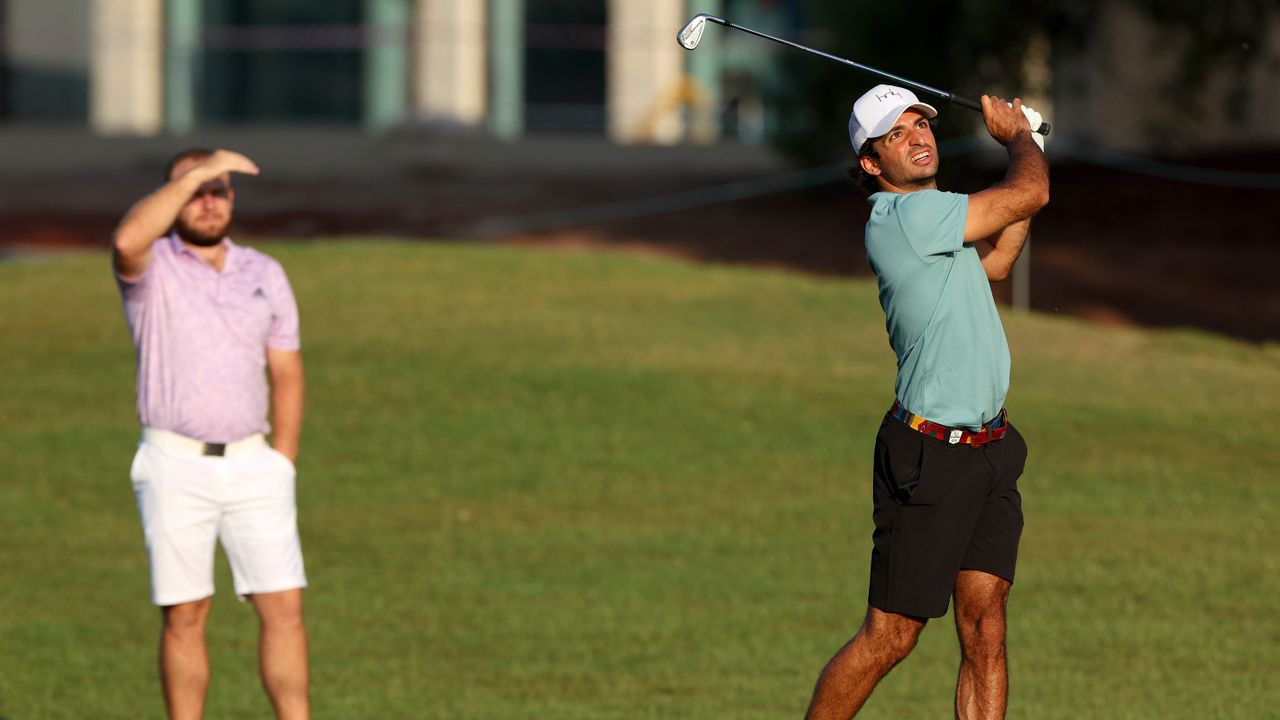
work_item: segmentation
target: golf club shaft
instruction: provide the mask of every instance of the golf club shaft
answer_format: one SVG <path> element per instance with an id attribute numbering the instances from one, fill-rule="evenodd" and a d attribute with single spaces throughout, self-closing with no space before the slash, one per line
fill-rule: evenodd
<path id="1" fill-rule="evenodd" d="M 908 87 L 934 95 L 954 104 L 981 112 L 982 108 L 980 102 L 964 97 L 883 71 L 791 41 L 762 32 L 730 21 L 725 19 L 707 15 L 707 20 L 769 40 L 820 56 L 877 76 L 900 83 Z M 1044 122 L 1035 131 L 1045 135 L 1049 134 L 1051 124 Z"/>

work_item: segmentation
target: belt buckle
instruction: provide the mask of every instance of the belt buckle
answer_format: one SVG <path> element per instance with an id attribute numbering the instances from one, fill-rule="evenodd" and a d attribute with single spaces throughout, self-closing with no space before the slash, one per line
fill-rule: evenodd
<path id="1" fill-rule="evenodd" d="M 204 443 L 201 455 L 221 457 L 225 456 L 226 448 L 226 443 Z"/>

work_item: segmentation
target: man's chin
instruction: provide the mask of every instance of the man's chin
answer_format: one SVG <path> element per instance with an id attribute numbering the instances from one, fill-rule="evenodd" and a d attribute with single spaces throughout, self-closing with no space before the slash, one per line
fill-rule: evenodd
<path id="1" fill-rule="evenodd" d="M 211 247 L 217 245 L 222 242 L 226 234 L 227 226 L 224 226 L 216 232 L 203 232 L 191 227 L 179 224 L 176 229 L 179 238 L 185 242 L 200 247 Z"/>
<path id="2" fill-rule="evenodd" d="M 918 181 L 931 181 L 935 180 L 939 171 L 938 163 L 934 162 L 926 166 L 919 169 L 914 179 Z"/>
<path id="3" fill-rule="evenodd" d="M 938 170 L 936 164 L 927 168 L 904 179 L 900 186 L 906 189 L 912 190 L 931 189 L 936 187 L 936 181 Z"/>
<path id="4" fill-rule="evenodd" d="M 217 245 L 222 241 L 222 237 L 194 236 L 179 234 L 180 239 L 189 244 L 201 247 L 212 247 Z"/>

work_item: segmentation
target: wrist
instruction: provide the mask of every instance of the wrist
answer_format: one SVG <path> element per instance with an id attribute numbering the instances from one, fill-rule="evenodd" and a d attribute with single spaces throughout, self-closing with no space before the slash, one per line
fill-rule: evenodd
<path id="1" fill-rule="evenodd" d="M 272 447 L 278 452 L 286 457 L 291 461 L 295 461 L 299 451 L 298 443 L 283 441 L 277 439 L 273 439 Z"/>
<path id="2" fill-rule="evenodd" d="M 208 180 L 198 166 L 191 169 L 179 176 L 174 178 L 171 183 L 183 190 L 185 195 L 192 195 Z"/>
<path id="3" fill-rule="evenodd" d="M 1031 131 L 1027 130 L 1019 133 L 1008 141 L 1006 147 L 1011 154 L 1021 149 L 1025 149 L 1028 147 L 1034 147 L 1038 148 L 1032 135 Z"/>

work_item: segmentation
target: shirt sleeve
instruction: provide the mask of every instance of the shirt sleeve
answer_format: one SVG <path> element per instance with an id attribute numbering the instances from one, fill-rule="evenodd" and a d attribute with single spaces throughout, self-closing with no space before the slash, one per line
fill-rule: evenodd
<path id="1" fill-rule="evenodd" d="M 954 253 L 963 249 L 968 199 L 968 195 L 931 190 L 924 190 L 903 195 L 898 204 L 897 213 L 904 235 L 915 251 L 923 258 Z"/>
<path id="2" fill-rule="evenodd" d="M 283 268 L 277 262 L 272 262 L 269 274 L 270 295 L 273 306 L 273 316 L 267 339 L 267 347 L 279 350 L 298 350 L 300 346 L 299 314 L 295 298 Z"/>
<path id="3" fill-rule="evenodd" d="M 154 273 L 152 268 L 155 264 L 154 252 L 151 260 L 138 276 L 128 277 L 123 275 L 114 268 L 114 258 L 112 258 L 112 272 L 120 292 L 125 301 L 140 301 L 145 297 L 149 284 L 149 279 Z"/>

